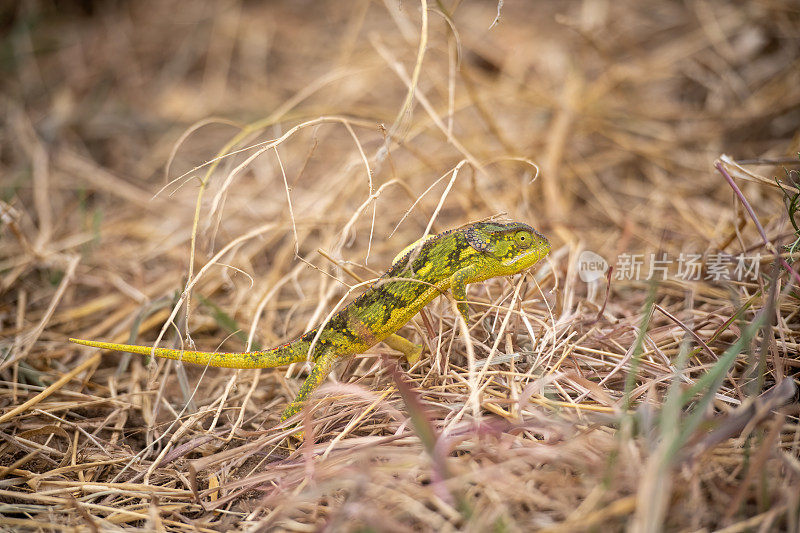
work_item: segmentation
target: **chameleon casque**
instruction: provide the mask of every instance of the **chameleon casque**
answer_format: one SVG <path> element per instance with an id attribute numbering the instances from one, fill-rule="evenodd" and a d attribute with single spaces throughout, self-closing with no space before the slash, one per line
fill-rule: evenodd
<path id="1" fill-rule="evenodd" d="M 239 368 L 271 368 L 312 359 L 314 365 L 295 399 L 283 412 L 281 419 L 285 420 L 300 411 L 311 394 L 325 379 L 331 371 L 336 360 L 357 354 L 382 341 L 404 354 L 412 365 L 420 358 L 422 347 L 394 334 L 426 305 L 449 289 L 457 302 L 457 309 L 468 323 L 468 306 L 466 302 L 466 285 L 496 277 L 516 274 L 532 266 L 550 252 L 548 239 L 524 223 L 477 222 L 419 240 L 401 252 L 388 270 L 362 294 L 332 316 L 328 322 L 312 329 L 293 341 L 265 351 L 230 353 L 203 352 L 70 339 L 74 343 L 110 350 L 144 354 L 216 367 Z"/>

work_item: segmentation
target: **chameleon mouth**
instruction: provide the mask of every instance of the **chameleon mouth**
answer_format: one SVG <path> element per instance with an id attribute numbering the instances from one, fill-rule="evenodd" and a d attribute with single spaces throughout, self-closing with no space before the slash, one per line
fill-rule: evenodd
<path id="1" fill-rule="evenodd" d="M 513 268 L 521 263 L 527 264 L 525 268 L 533 265 L 549 253 L 550 247 L 546 246 L 547 247 L 541 247 L 533 248 L 515 257 L 515 258 L 503 261 L 504 266 Z"/>

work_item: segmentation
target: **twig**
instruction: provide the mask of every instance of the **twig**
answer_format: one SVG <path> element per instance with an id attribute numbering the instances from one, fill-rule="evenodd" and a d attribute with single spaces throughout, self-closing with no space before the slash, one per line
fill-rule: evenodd
<path id="1" fill-rule="evenodd" d="M 727 171 L 720 160 L 717 160 L 714 165 L 727 181 L 745 208 L 755 225 L 762 239 L 764 245 L 774 254 L 781 263 L 792 275 L 800 285 L 800 276 L 780 254 L 776 247 L 769 240 L 753 209 L 733 179 Z"/>

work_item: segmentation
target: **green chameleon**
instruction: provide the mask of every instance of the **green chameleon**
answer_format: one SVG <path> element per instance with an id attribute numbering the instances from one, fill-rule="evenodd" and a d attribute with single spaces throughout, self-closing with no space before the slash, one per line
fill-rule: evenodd
<path id="1" fill-rule="evenodd" d="M 324 324 L 305 333 L 296 340 L 265 351 L 234 353 L 201 352 L 70 339 L 74 343 L 110 350 L 144 354 L 217 367 L 240 368 L 268 368 L 312 360 L 314 364 L 297 397 L 283 412 L 281 420 L 285 420 L 300 411 L 311 394 L 327 377 L 337 359 L 357 354 L 382 341 L 405 355 L 410 364 L 415 364 L 422 352 L 422 347 L 394 334 L 427 304 L 449 289 L 457 301 L 457 309 L 468 323 L 468 306 L 466 300 L 466 284 L 518 273 L 532 266 L 549 253 L 550 245 L 546 238 L 531 227 L 522 223 L 477 222 L 417 241 L 398 254 L 389 270 L 351 303 L 336 313 Z"/>

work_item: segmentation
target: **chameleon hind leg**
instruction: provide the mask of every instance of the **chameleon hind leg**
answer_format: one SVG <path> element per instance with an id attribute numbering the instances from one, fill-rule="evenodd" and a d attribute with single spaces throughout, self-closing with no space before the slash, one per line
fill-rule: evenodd
<path id="1" fill-rule="evenodd" d="M 281 415 L 281 421 L 286 420 L 300 411 L 308 399 L 316 389 L 326 378 L 330 374 L 337 356 L 333 350 L 320 356 L 316 361 L 310 373 L 300 388 L 297 396 L 287 407 Z"/>
<path id="2" fill-rule="evenodd" d="M 414 365 L 420 359 L 423 349 L 421 345 L 412 342 L 397 334 L 393 334 L 383 340 L 384 343 L 393 349 L 402 352 L 410 365 Z"/>

